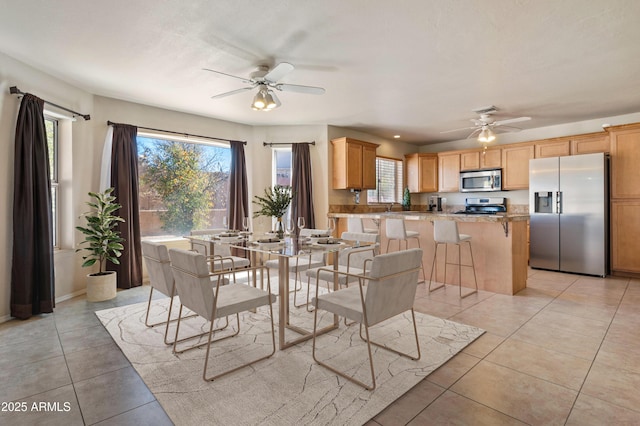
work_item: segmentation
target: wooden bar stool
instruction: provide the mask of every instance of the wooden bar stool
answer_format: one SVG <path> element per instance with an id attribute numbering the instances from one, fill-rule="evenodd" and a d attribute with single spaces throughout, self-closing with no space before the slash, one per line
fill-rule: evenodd
<path id="1" fill-rule="evenodd" d="M 477 293 L 478 289 L 477 281 L 471 245 L 471 235 L 460 234 L 458 230 L 457 222 L 452 220 L 434 220 L 434 234 L 435 248 L 432 268 L 430 276 L 429 288 L 429 292 L 445 287 L 447 267 L 447 264 L 458 265 L 459 285 L 460 298 L 464 298 L 472 294 Z M 442 285 L 432 288 L 434 271 L 436 271 L 437 261 L 437 251 L 440 244 L 445 244 L 445 274 Z M 472 267 L 475 285 L 475 290 L 462 296 L 461 272 L 463 266 Z M 461 252 L 461 244 L 465 242 L 468 243 L 471 259 L 471 265 L 462 265 L 460 256 Z M 448 249 L 448 244 L 455 244 L 458 248 L 458 263 L 451 263 L 447 261 Z"/>

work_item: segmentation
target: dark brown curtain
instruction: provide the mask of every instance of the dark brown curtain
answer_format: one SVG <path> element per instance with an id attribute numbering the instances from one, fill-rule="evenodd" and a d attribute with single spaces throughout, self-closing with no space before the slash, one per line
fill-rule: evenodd
<path id="1" fill-rule="evenodd" d="M 229 229 L 238 230 L 242 230 L 243 218 L 250 216 L 250 210 L 248 200 L 248 185 L 245 154 L 243 142 L 232 141 L 230 144 L 231 150 L 231 161 L 229 183 L 228 206 L 227 210 Z"/>
<path id="2" fill-rule="evenodd" d="M 114 195 L 117 201 L 123 207 L 116 213 L 125 220 L 117 225 L 121 236 L 125 240 L 123 244 L 125 248 L 119 260 L 119 265 L 109 263 L 108 269 L 116 271 L 118 287 L 125 289 L 142 285 L 142 263 L 140 235 L 138 186 L 137 143 L 137 127 L 123 124 L 113 124 L 113 132 L 111 174 L 111 185 L 114 189 Z"/>
<path id="3" fill-rule="evenodd" d="M 312 180 L 312 174 L 311 165 L 309 144 L 305 143 L 294 143 L 292 146 L 292 175 L 291 179 L 292 185 L 292 189 L 294 196 L 291 208 L 291 216 L 295 223 L 299 217 L 305 217 L 305 227 L 309 229 L 315 228 L 315 222 L 313 201 Z"/>
<path id="4" fill-rule="evenodd" d="M 22 99 L 16 125 L 14 173 L 13 236 L 13 244 L 10 307 L 11 315 L 22 320 L 41 313 L 52 313 L 55 305 L 55 290 L 53 256 L 53 234 L 50 173 L 46 135 L 43 112 L 44 101 L 30 94 L 25 94 Z"/>

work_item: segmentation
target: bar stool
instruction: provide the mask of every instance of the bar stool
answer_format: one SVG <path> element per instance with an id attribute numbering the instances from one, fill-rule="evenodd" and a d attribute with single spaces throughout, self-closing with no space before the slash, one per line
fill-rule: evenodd
<path id="1" fill-rule="evenodd" d="M 405 225 L 404 219 L 397 219 L 389 218 L 385 220 L 386 226 L 386 235 L 388 240 L 387 242 L 386 253 L 389 253 L 389 248 L 391 240 L 398 240 L 398 251 L 402 251 L 401 242 L 405 241 L 405 249 L 409 249 L 409 239 L 415 239 L 419 248 L 421 247 L 420 245 L 419 232 L 415 231 L 407 231 Z M 426 282 L 426 276 L 423 264 L 421 261 L 423 280 L 419 282 Z"/>
<path id="2" fill-rule="evenodd" d="M 347 223 L 347 231 L 350 233 L 365 233 L 378 234 L 378 228 L 364 228 L 363 222 L 362 218 L 348 218 Z"/>
<path id="3" fill-rule="evenodd" d="M 472 294 L 477 293 L 478 289 L 477 281 L 471 245 L 471 235 L 460 234 L 458 230 L 457 222 L 452 220 L 437 220 L 433 222 L 434 226 L 434 234 L 435 248 L 432 268 L 430 276 L 429 288 L 429 292 L 445 287 L 447 266 L 449 264 L 456 265 L 456 263 L 447 262 L 448 248 L 448 244 L 455 244 L 458 248 L 458 260 L 459 290 L 460 298 L 464 298 Z M 432 289 L 433 275 L 437 265 L 437 251 L 440 244 L 445 244 L 445 274 L 443 284 Z M 472 267 L 475 285 L 475 290 L 462 296 L 461 274 L 462 266 Z M 465 242 L 468 243 L 471 260 L 471 265 L 465 265 L 461 263 L 461 244 Z M 436 272 L 436 280 L 437 278 L 437 270 Z"/>

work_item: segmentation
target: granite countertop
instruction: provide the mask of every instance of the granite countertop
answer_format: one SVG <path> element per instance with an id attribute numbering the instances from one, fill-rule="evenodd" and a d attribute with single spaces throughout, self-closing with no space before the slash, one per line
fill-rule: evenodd
<path id="1" fill-rule="evenodd" d="M 397 212 L 393 211 L 392 212 L 372 213 L 329 213 L 327 217 L 342 218 L 357 217 L 373 219 L 394 218 L 399 218 L 409 220 L 431 220 L 440 219 L 455 220 L 459 222 L 506 222 L 525 221 L 529 220 L 529 214 L 523 213 L 507 213 L 491 215 L 459 214 L 444 212 L 408 211 Z"/>

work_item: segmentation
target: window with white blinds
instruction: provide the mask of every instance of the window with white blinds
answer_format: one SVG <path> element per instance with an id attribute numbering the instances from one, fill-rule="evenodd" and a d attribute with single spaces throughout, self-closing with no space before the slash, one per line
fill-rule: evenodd
<path id="1" fill-rule="evenodd" d="M 376 168 L 377 186 L 375 190 L 368 190 L 367 197 L 368 203 L 400 203 L 402 199 L 403 185 L 403 164 L 402 160 L 390 159 L 391 158 L 376 157 Z"/>

